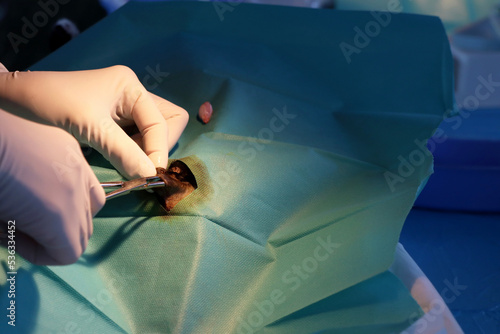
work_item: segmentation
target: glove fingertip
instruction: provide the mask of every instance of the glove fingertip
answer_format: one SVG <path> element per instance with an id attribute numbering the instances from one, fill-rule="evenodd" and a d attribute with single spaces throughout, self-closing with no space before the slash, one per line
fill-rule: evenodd
<path id="1" fill-rule="evenodd" d="M 91 212 L 93 218 L 100 210 L 101 210 L 105 203 L 106 202 L 105 193 L 104 189 L 101 187 L 99 183 L 95 184 L 93 184 L 90 188 L 90 198 Z"/>
<path id="2" fill-rule="evenodd" d="M 155 170 L 156 172 L 156 167 L 166 168 L 166 167 L 168 163 L 168 152 L 153 152 L 148 155 L 149 160 L 153 162 L 153 165 L 155 166 Z"/>
<path id="3" fill-rule="evenodd" d="M 152 161 L 148 158 L 144 159 L 141 159 L 139 163 L 139 167 L 137 173 L 138 175 L 135 177 L 147 177 L 156 175 L 156 168 Z"/>

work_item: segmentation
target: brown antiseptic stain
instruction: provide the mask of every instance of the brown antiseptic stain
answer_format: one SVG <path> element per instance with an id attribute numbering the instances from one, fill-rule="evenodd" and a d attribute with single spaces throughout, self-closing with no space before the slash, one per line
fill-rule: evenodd
<path id="1" fill-rule="evenodd" d="M 174 208 L 180 201 L 187 202 L 183 207 L 189 211 L 198 209 L 211 199 L 213 192 L 213 188 L 206 165 L 196 156 L 189 156 L 172 162 L 167 169 L 157 168 L 157 175 L 165 182 L 166 186 L 154 189 L 161 206 L 168 212 Z"/>

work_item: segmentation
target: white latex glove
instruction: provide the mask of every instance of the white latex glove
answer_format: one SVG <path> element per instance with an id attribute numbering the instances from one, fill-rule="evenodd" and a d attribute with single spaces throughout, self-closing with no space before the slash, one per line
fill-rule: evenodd
<path id="1" fill-rule="evenodd" d="M 95 175 L 83 157 L 79 144 L 71 135 L 56 127 L 38 124 L 21 118 L 0 109 L 0 229 L 5 233 L 7 229 L 5 224 L 10 220 L 15 221 L 15 251 L 34 264 L 45 265 L 58 265 L 74 263 L 85 249 L 93 230 L 92 217 L 101 209 L 105 202 L 105 193 Z M 7 246 L 8 239 L 0 239 L 0 244 Z"/>
<path id="2" fill-rule="evenodd" d="M 147 92 L 132 70 L 124 66 L 115 66 L 96 70 L 68 72 L 20 72 L 0 73 L 0 107 L 10 112 L 31 120 L 57 126 L 71 133 L 80 143 L 87 144 L 100 152 L 123 175 L 128 178 L 151 176 L 156 174 L 156 167 L 166 168 L 169 148 L 173 147 L 187 124 L 188 115 L 185 110 L 153 94 Z M 140 132 L 138 146 L 120 127 L 136 124 Z"/>

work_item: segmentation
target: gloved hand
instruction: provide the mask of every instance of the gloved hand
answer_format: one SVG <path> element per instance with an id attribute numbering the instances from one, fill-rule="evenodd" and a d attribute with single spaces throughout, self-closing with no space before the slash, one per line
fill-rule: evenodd
<path id="1" fill-rule="evenodd" d="M 153 94 L 147 92 L 132 70 L 124 66 L 114 66 L 107 68 L 95 70 L 68 72 L 22 72 L 0 73 L 0 107 L 10 112 L 31 120 L 57 126 L 69 132 L 81 143 L 89 145 L 103 154 L 120 173 L 128 178 L 151 176 L 156 174 L 156 167 L 166 168 L 168 161 L 168 151 L 178 140 L 188 121 L 188 115 L 185 110 Z M 136 124 L 140 132 L 139 146 L 119 127 Z"/>
<path id="2" fill-rule="evenodd" d="M 77 141 L 65 131 L 52 126 L 38 124 L 18 117 L 0 109 L 0 230 L 7 231 L 5 223 L 15 220 L 15 251 L 34 264 L 53 265 L 69 264 L 75 262 L 84 251 L 93 229 L 92 218 L 105 204 L 105 193 L 95 175 L 85 160 Z M 6 246 L 9 239 L 0 239 L 0 243 Z"/>

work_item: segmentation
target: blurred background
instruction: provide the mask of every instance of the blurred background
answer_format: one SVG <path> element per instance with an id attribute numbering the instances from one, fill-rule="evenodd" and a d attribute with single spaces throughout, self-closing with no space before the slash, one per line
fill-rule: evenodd
<path id="1" fill-rule="evenodd" d="M 24 70 L 66 42 L 122 6 L 126 4 L 129 0 L 0 0 L 0 60 L 8 69 Z M 404 12 L 432 15 L 437 15 L 442 19 L 446 29 L 450 32 L 457 28 L 486 16 L 490 13 L 497 0 L 398 0 Z M 384 0 L 373 0 L 368 2 L 360 0 L 233 0 L 230 2 L 239 2 L 329 9 L 354 10 L 387 10 L 388 4 L 392 1 Z M 157 0 L 134 0 L 138 1 L 159 1 Z"/>
<path id="2" fill-rule="evenodd" d="M 401 242 L 433 283 L 466 333 L 500 333 L 500 89 L 496 88 L 500 85 L 500 21 L 497 0 L 398 0 L 403 12 L 440 16 L 449 35 L 455 62 L 456 111 L 454 116 L 445 120 L 438 131 L 448 139 L 444 142 L 435 139 L 430 148 L 435 156 L 435 170 L 407 219 L 401 235 Z M 125 4 L 128 0 L 0 0 L 0 61 L 10 70 L 25 70 Z M 251 0 L 239 2 L 308 7 L 318 10 L 387 10 L 390 0 Z M 480 97 L 477 89 L 482 89 Z"/>
<path id="3" fill-rule="evenodd" d="M 0 60 L 8 69 L 23 70 L 42 58 L 70 39 L 91 26 L 128 2 L 127 0 L 0 0 Z M 435 15 L 440 16 L 449 32 L 455 28 L 483 17 L 491 11 L 492 5 L 498 2 L 493 0 L 414 0 L 412 1 L 401 1 L 403 11 L 408 12 Z M 378 10 L 387 10 L 389 0 L 373 0 L 368 2 L 360 0 L 234 0 L 231 2 L 241 2 L 331 9 Z"/>

